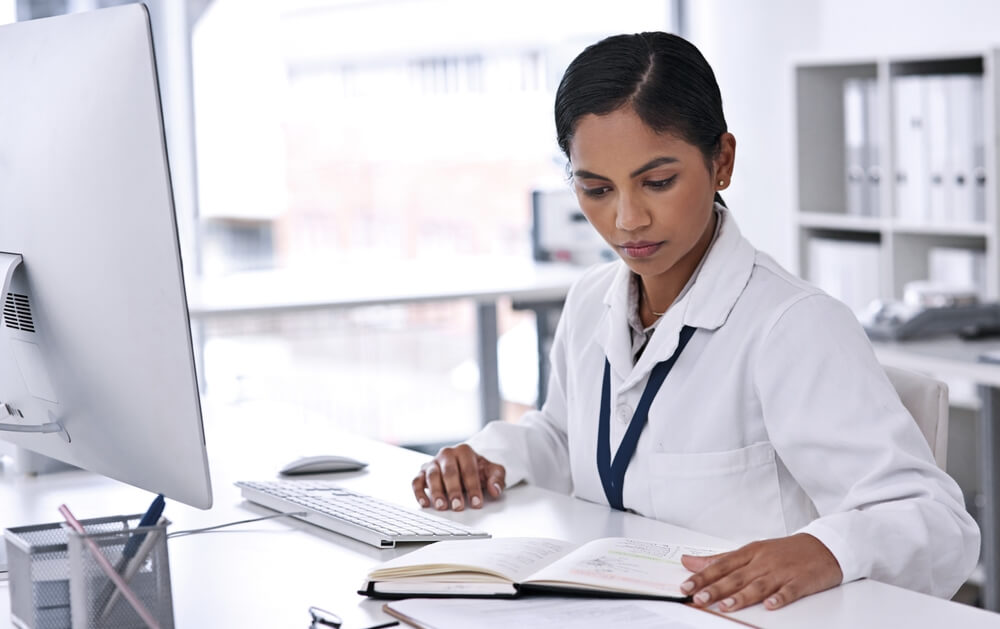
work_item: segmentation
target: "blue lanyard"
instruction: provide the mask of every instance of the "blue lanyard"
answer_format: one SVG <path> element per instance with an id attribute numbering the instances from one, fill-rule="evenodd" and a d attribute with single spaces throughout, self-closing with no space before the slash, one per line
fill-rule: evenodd
<path id="1" fill-rule="evenodd" d="M 653 368 L 646 387 L 612 463 L 610 452 L 610 363 L 605 359 L 599 424 L 597 454 L 597 467 L 609 505 L 618 510 L 624 510 L 623 501 L 623 487 L 625 472 L 635 452 L 640 435 L 648 420 L 648 413 L 653 400 L 679 356 L 695 331 L 695 327 L 685 326 L 681 330 L 677 347 L 672 355 L 666 360 L 656 364 Z"/>

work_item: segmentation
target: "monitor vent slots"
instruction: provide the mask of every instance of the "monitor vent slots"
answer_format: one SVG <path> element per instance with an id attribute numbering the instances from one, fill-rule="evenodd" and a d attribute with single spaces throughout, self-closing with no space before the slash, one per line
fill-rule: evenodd
<path id="1" fill-rule="evenodd" d="M 22 331 L 34 333 L 35 329 L 27 296 L 15 293 L 8 292 L 3 309 L 3 316 L 6 327 Z"/>

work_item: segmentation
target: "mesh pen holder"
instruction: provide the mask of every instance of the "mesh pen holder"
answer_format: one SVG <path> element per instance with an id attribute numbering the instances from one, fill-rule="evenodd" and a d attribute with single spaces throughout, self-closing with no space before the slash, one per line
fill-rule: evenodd
<path id="1" fill-rule="evenodd" d="M 139 527 L 140 515 L 81 520 L 86 535 L 77 534 L 62 523 L 55 523 L 13 528 L 5 530 L 8 555 L 12 620 L 17 627 L 28 629 L 123 629 L 142 628 L 147 626 L 101 568 L 84 537 L 92 539 L 105 557 L 126 579 L 130 587 L 163 629 L 174 627 L 166 533 L 167 521 L 154 526 Z M 131 539 L 131 549 L 138 551 L 131 557 L 124 556 Z"/>

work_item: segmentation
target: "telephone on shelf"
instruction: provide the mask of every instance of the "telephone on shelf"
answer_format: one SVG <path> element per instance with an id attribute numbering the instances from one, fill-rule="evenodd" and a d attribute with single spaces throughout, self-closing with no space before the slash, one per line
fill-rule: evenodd
<path id="1" fill-rule="evenodd" d="M 964 338 L 975 338 L 1000 334 L 1000 303 L 980 303 L 976 291 L 949 289 L 923 282 L 914 282 L 907 285 L 903 302 L 874 302 L 868 312 L 860 318 L 866 332 L 871 340 L 904 340 L 937 335 L 956 334 Z"/>

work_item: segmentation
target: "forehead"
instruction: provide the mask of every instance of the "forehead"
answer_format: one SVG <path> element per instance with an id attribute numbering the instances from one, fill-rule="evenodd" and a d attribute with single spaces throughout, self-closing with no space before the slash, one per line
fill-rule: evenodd
<path id="1" fill-rule="evenodd" d="M 655 158 L 662 157 L 673 157 L 683 162 L 694 159 L 701 160 L 701 152 L 697 147 L 669 132 L 659 133 L 647 126 L 631 108 L 625 107 L 603 115 L 589 114 L 579 119 L 570 144 L 570 159 L 574 167 L 608 175 L 615 171 L 629 172 Z"/>

